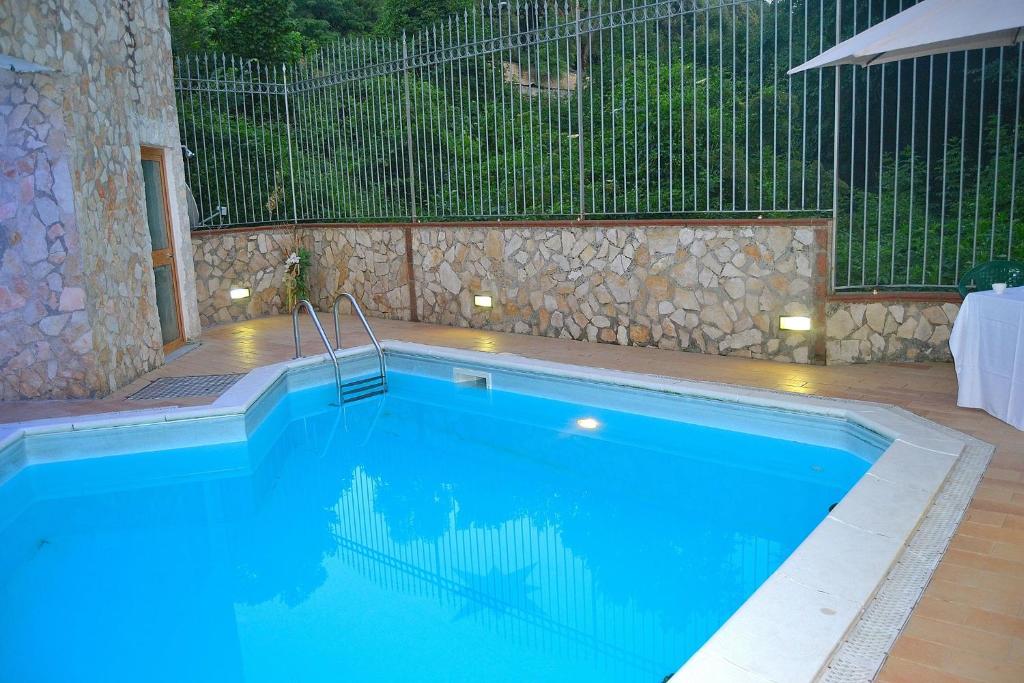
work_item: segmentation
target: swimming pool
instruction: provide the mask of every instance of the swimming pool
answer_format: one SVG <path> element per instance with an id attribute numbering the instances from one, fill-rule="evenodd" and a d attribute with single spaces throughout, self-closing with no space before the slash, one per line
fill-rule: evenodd
<path id="1" fill-rule="evenodd" d="M 337 408 L 323 362 L 299 361 L 254 372 L 211 408 L 32 426 L 6 445 L 8 475 L 0 493 L 0 669 L 17 681 L 392 681 L 661 681 L 689 660 L 734 615 L 758 606 L 751 595 L 803 586 L 830 597 L 816 613 L 841 634 L 862 606 L 848 590 L 874 591 L 880 576 L 861 577 L 854 553 L 875 555 L 866 566 L 888 568 L 943 478 L 938 473 L 930 495 L 916 482 L 915 506 L 876 511 L 879 487 L 900 486 L 898 472 L 920 476 L 892 453 L 911 446 L 878 414 L 872 430 L 839 407 L 781 404 L 762 394 L 636 376 L 391 343 L 388 394 Z M 855 564 L 850 576 L 828 576 L 819 561 L 824 544 Z M 362 350 L 344 359 L 351 377 L 365 372 L 374 359 Z M 948 471 L 953 456 L 931 449 Z"/>

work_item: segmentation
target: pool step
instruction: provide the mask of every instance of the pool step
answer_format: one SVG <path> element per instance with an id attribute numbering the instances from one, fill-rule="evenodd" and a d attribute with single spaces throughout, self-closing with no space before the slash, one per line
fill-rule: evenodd
<path id="1" fill-rule="evenodd" d="M 345 404 L 374 396 L 380 395 L 385 393 L 386 387 L 382 376 L 371 376 L 343 384 L 343 400 Z"/>

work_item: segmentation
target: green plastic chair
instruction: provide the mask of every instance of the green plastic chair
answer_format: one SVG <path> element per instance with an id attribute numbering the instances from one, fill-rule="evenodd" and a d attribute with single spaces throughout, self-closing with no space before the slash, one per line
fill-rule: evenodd
<path id="1" fill-rule="evenodd" d="M 975 266 L 962 276 L 958 285 L 959 291 L 962 297 L 966 297 L 968 293 L 975 291 L 983 291 L 992 290 L 992 282 L 1005 282 L 1008 287 L 1024 286 L 1024 262 L 1007 260 L 994 260 Z"/>

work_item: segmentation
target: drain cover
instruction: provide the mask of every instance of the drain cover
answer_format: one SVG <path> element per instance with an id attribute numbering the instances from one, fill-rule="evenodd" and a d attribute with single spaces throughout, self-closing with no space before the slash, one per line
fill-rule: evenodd
<path id="1" fill-rule="evenodd" d="M 240 379 L 244 374 L 224 374 L 220 375 L 186 376 L 180 377 L 166 377 L 157 379 L 133 394 L 127 397 L 129 400 L 160 399 L 214 395 L 222 393 Z"/>

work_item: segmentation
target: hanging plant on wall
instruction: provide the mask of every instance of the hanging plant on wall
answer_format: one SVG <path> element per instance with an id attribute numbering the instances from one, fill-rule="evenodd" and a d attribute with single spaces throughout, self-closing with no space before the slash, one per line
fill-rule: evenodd
<path id="1" fill-rule="evenodd" d="M 310 264 L 310 252 L 304 248 L 300 248 L 296 252 L 292 252 L 285 261 L 286 269 L 284 278 L 285 296 L 288 310 L 291 311 L 300 300 L 309 298 L 309 289 L 308 276 Z"/>

